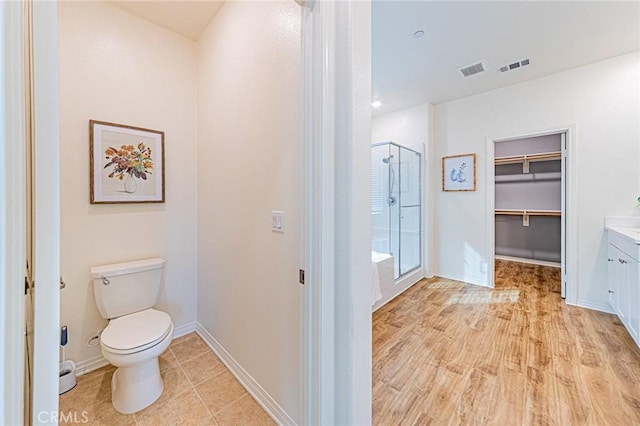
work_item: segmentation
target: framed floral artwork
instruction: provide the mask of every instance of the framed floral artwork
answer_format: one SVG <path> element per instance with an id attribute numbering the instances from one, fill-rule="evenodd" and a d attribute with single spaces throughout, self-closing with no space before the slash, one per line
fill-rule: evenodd
<path id="1" fill-rule="evenodd" d="M 472 154 L 467 154 L 443 157 L 442 160 L 442 191 L 476 191 L 476 153 Z"/>
<path id="2" fill-rule="evenodd" d="M 165 203 L 164 166 L 164 132 L 136 127 L 94 120 L 90 120 L 90 204 L 138 203 Z"/>

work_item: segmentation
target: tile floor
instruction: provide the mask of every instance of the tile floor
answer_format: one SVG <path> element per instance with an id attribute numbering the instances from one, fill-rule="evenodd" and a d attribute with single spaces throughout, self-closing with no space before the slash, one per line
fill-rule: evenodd
<path id="1" fill-rule="evenodd" d="M 115 411 L 111 403 L 110 390 L 111 377 L 115 369 L 113 366 L 107 366 L 79 377 L 76 388 L 60 396 L 60 423 L 82 423 L 96 425 L 252 425 L 273 425 L 274 423 L 197 334 L 192 333 L 175 340 L 160 358 L 160 370 L 166 387 L 158 401 L 140 412 L 126 416 Z"/>

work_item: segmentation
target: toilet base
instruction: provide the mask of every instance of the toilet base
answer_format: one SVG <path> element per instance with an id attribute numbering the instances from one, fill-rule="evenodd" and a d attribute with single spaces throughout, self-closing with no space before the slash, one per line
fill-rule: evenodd
<path id="1" fill-rule="evenodd" d="M 162 393 L 164 385 L 160 374 L 158 358 L 155 357 L 143 363 L 130 366 L 117 368 L 113 375 L 111 385 L 112 404 L 115 410 L 123 414 L 131 414 L 142 410 L 156 401 Z"/>

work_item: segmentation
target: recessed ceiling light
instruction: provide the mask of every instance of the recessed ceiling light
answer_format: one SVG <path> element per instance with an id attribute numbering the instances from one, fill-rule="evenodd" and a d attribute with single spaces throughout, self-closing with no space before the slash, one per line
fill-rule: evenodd
<path id="1" fill-rule="evenodd" d="M 413 33 L 413 37 L 417 39 L 423 37 L 425 35 L 425 31 L 421 30 L 418 30 Z"/>
<path id="2" fill-rule="evenodd" d="M 372 101 L 371 105 L 373 108 L 377 108 L 381 107 L 382 103 L 381 101 L 377 100 L 373 102 Z"/>

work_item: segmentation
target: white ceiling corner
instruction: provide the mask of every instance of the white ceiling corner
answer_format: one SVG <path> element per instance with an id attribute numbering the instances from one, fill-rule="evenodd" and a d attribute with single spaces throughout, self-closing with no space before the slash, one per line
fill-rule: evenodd
<path id="1" fill-rule="evenodd" d="M 122 0 L 118 1 L 112 0 L 111 3 L 122 9 L 128 11 L 153 23 L 184 36 L 196 42 L 225 2 L 223 0 Z"/>

